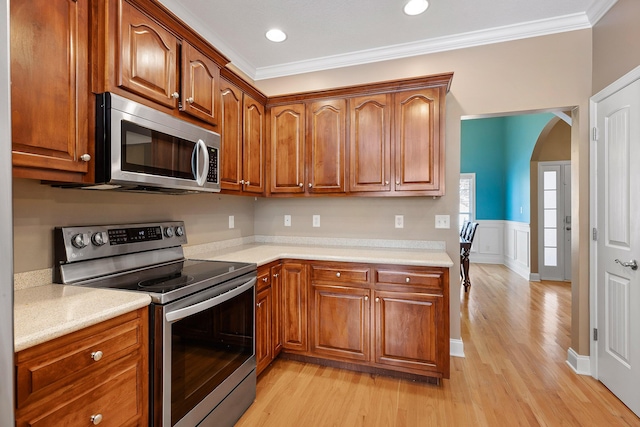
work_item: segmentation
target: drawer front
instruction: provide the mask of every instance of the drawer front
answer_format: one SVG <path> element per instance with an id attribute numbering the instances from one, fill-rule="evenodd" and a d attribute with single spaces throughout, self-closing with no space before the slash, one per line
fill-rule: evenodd
<path id="1" fill-rule="evenodd" d="M 262 269 L 258 270 L 257 279 L 257 292 L 258 292 L 266 288 L 271 285 L 271 278 L 270 269 L 268 268 L 266 269 Z"/>
<path id="2" fill-rule="evenodd" d="M 417 286 L 440 291 L 443 289 L 443 272 L 438 270 L 431 269 L 422 271 L 377 269 L 376 272 L 376 284 L 400 285 L 411 286 Z"/>
<path id="3" fill-rule="evenodd" d="M 51 404 L 54 411 L 42 414 L 39 410 L 24 415 L 18 414 L 17 427 L 28 426 L 36 427 L 55 426 L 89 426 L 95 424 L 100 420 L 99 424 L 104 427 L 130 425 L 138 418 L 137 425 L 142 425 L 145 410 L 139 402 L 145 401 L 137 385 L 138 365 L 130 365 L 125 367 L 121 367 L 118 373 L 105 382 L 76 399 L 60 407 Z"/>
<path id="4" fill-rule="evenodd" d="M 329 266 L 319 265 L 311 265 L 311 278 L 313 282 L 324 281 L 322 282 L 341 283 L 368 283 L 370 280 L 370 268 L 366 267 L 345 266 L 333 265 Z"/>
<path id="5" fill-rule="evenodd" d="M 21 355 L 28 354 L 29 349 L 18 354 L 17 381 L 19 385 L 17 393 L 17 404 L 19 408 L 33 400 L 70 385 L 97 372 L 125 355 L 133 353 L 140 347 L 142 339 L 140 321 L 135 320 L 104 330 L 96 331 L 95 335 L 89 336 L 82 339 L 69 341 L 68 336 L 62 338 L 58 345 L 50 347 L 51 351 L 20 362 Z"/>

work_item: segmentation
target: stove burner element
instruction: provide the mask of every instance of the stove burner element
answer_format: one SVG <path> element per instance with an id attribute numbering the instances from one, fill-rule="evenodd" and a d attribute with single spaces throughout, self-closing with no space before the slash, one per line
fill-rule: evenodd
<path id="1" fill-rule="evenodd" d="M 159 277 L 142 281 L 138 283 L 138 287 L 150 292 L 165 292 L 185 286 L 193 282 L 194 278 L 193 276 L 185 275 L 178 274 L 170 276 Z"/>

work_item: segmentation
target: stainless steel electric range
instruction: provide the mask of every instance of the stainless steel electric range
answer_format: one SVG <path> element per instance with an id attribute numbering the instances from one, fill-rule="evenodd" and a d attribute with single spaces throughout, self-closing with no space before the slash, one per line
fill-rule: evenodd
<path id="1" fill-rule="evenodd" d="M 155 427 L 213 426 L 232 426 L 254 400 L 256 391 L 255 329 L 254 308 L 255 304 L 256 264 L 230 262 L 190 260 L 184 258 L 182 245 L 187 243 L 186 230 L 183 222 L 154 223 L 98 226 L 60 227 L 54 230 L 55 256 L 54 281 L 61 284 L 117 289 L 150 294 L 152 301 L 150 308 L 150 424 Z"/>

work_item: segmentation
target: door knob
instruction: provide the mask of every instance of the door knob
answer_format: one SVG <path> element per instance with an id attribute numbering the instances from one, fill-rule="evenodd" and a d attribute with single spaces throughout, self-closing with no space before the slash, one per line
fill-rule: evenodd
<path id="1" fill-rule="evenodd" d="M 632 260 L 629 262 L 623 262 L 618 259 L 615 259 L 615 262 L 619 264 L 624 267 L 628 267 L 635 271 L 636 270 L 638 269 L 638 265 L 636 260 Z"/>

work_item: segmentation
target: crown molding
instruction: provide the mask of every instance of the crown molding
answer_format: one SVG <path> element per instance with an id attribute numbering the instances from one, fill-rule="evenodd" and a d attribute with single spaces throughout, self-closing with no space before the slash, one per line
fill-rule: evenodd
<path id="1" fill-rule="evenodd" d="M 616 4 L 618 0 L 594 0 L 586 12 L 592 27 Z"/>
<path id="2" fill-rule="evenodd" d="M 460 49 L 559 33 L 591 28 L 591 24 L 585 12 L 560 17 L 512 25 L 442 37 L 360 51 L 267 67 L 258 67 L 253 74 L 256 81 L 261 80 L 292 75 L 390 60 Z"/>

